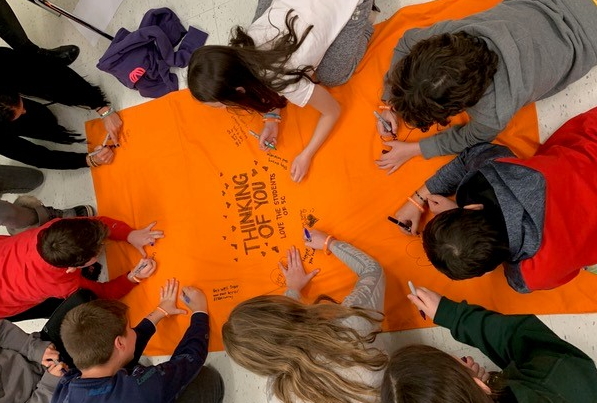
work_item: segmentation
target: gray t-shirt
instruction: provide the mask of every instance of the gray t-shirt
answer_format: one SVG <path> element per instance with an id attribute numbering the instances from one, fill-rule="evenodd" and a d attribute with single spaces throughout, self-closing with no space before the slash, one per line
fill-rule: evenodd
<path id="1" fill-rule="evenodd" d="M 438 34 L 464 32 L 482 38 L 491 50 L 497 53 L 499 60 L 497 70 L 492 83 L 477 104 L 466 110 L 472 121 L 465 125 L 452 127 L 419 142 L 424 158 L 457 153 L 477 143 L 494 140 L 507 125 L 517 111 L 525 105 L 550 96 L 562 90 L 571 83 L 583 77 L 597 62 L 597 5 L 591 0 L 505 0 L 498 5 L 484 12 L 459 20 L 450 20 L 439 22 L 428 28 L 417 28 L 407 31 L 395 49 L 390 71 L 404 57 L 417 42 Z M 389 89 L 386 84 L 383 100 L 389 99 Z"/>

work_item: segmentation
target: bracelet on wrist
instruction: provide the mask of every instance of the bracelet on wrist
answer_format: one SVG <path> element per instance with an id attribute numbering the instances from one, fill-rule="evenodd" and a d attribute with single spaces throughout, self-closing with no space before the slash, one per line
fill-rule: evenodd
<path id="1" fill-rule="evenodd" d="M 271 118 L 281 120 L 281 115 L 278 114 L 273 112 L 268 112 L 263 115 L 263 118 Z"/>
<path id="2" fill-rule="evenodd" d="M 417 190 L 416 189 L 414 193 L 417 198 L 424 204 L 428 201 L 427 200 L 421 196 Z"/>
<path id="3" fill-rule="evenodd" d="M 426 212 L 425 211 L 424 206 L 423 206 L 416 201 L 412 198 L 411 197 L 407 197 L 407 200 L 417 207 L 418 210 L 422 213 Z"/>
<path id="4" fill-rule="evenodd" d="M 381 105 L 379 105 L 378 108 L 384 110 L 390 110 L 391 108 L 391 106 L 383 104 Z"/>
<path id="5" fill-rule="evenodd" d="M 166 317 L 169 316 L 169 313 L 164 309 L 159 306 L 157 306 L 156 309 L 162 312 Z"/>
<path id="6" fill-rule="evenodd" d="M 100 116 L 102 119 L 116 112 L 113 107 L 109 105 L 108 110 L 104 111 L 106 112 L 100 113 Z"/>
<path id="7" fill-rule="evenodd" d="M 100 164 L 97 163 L 93 157 L 93 155 L 89 154 L 86 157 L 86 161 L 88 166 L 91 167 L 99 167 Z"/>
<path id="8" fill-rule="evenodd" d="M 331 244 L 335 239 L 332 235 L 328 235 L 324 243 L 323 247 L 323 251 L 326 255 L 330 255 L 331 253 L 330 249 L 329 248 Z"/>
<path id="9" fill-rule="evenodd" d="M 130 280 L 136 283 L 141 283 L 142 280 L 134 275 L 130 275 L 128 276 L 129 280 Z"/>

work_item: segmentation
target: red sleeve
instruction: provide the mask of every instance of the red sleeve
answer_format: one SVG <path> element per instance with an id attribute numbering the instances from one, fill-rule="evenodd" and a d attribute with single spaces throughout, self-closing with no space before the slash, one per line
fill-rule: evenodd
<path id="1" fill-rule="evenodd" d="M 134 230 L 129 225 L 121 221 L 117 220 L 107 217 L 103 216 L 99 216 L 97 219 L 108 226 L 110 231 L 108 238 L 112 240 L 121 241 L 127 241 L 128 235 Z"/>
<path id="2" fill-rule="evenodd" d="M 120 299 L 130 292 L 137 284 L 128 280 L 127 273 L 120 276 L 108 282 L 98 282 L 89 280 L 81 276 L 79 280 L 79 287 L 90 290 L 96 294 L 101 299 Z"/>

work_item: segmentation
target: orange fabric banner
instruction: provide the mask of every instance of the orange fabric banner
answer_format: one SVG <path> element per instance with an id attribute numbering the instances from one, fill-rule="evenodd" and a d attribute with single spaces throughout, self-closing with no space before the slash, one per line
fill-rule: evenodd
<path id="1" fill-rule="evenodd" d="M 405 30 L 449 18 L 460 18 L 495 5 L 496 0 L 443 0 L 402 9 L 386 23 L 378 25 L 368 52 L 349 84 L 331 90 L 342 106 L 343 113 L 332 134 L 314 158 L 308 177 L 300 185 L 290 181 L 289 164 L 309 140 L 319 115 L 313 109 L 290 106 L 283 111 L 277 152 L 260 152 L 256 139 L 248 135 L 248 130 L 261 131 L 261 116 L 209 108 L 194 100 L 186 90 L 122 111 L 124 126 L 122 144 L 112 165 L 92 170 L 100 214 L 126 221 L 137 229 L 157 220 L 157 228 L 165 230 L 165 238 L 146 250 L 156 256 L 158 272 L 123 299 L 131 308 L 131 321 L 134 325 L 159 303 L 159 289 L 169 277 L 177 277 L 183 285 L 196 285 L 207 293 L 212 327 L 211 350 L 222 349 L 220 330 L 231 309 L 240 302 L 257 295 L 284 292 L 283 277 L 277 266 L 291 245 L 300 247 L 307 272 L 320 267 L 321 272 L 304 291 L 308 301 L 323 293 L 340 300 L 351 290 L 356 277 L 334 257 L 304 247 L 301 227 L 307 226 L 321 229 L 364 250 L 382 263 L 387 275 L 386 331 L 431 326 L 430 321 L 423 321 L 406 297 L 408 279 L 458 300 L 465 299 L 507 313 L 544 313 L 596 311 L 597 276 L 583 273 L 575 281 L 557 290 L 518 295 L 508 287 L 501 269 L 476 280 L 453 282 L 436 271 L 425 258 L 420 238 L 403 235 L 386 217 L 393 214 L 410 194 L 450 158 L 414 159 L 389 176 L 374 164 L 382 149 L 372 112 L 379 106 L 383 77 L 389 65 L 394 47 Z M 499 140 L 523 156 L 533 155 L 539 138 L 534 104 L 522 109 Z M 188 317 L 164 318 L 145 353 L 170 355 L 188 325 Z M 132 246 L 112 243 L 108 247 L 108 260 L 111 278 L 131 269 L 140 258 Z M 99 120 L 87 123 L 88 135 L 92 145 L 100 144 L 105 133 Z M 400 140 L 415 141 L 424 134 L 401 128 Z M 459 116 L 453 123 L 463 122 L 467 117 Z"/>

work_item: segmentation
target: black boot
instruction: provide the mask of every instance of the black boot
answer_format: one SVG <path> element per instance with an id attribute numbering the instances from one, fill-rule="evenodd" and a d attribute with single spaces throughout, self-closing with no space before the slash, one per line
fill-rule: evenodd
<path id="1" fill-rule="evenodd" d="M 66 45 L 51 49 L 40 48 L 37 53 L 43 56 L 49 57 L 59 61 L 65 65 L 69 65 L 74 62 L 77 58 L 80 52 L 79 46 L 71 45 Z"/>

